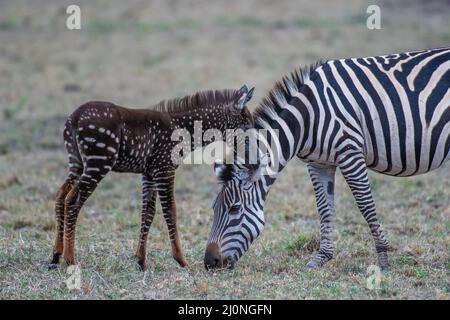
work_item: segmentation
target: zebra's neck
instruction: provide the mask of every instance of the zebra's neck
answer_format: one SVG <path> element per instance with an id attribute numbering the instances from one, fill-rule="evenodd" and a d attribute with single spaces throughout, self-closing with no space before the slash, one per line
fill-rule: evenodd
<path id="1" fill-rule="evenodd" d="M 322 65 L 325 61 L 319 61 L 307 67 L 295 70 L 290 76 L 283 77 L 281 81 L 277 82 L 274 87 L 256 110 L 254 114 L 255 124 L 256 129 L 262 130 L 267 136 L 267 144 L 270 148 L 269 153 L 269 162 L 268 169 L 260 181 L 262 189 L 267 193 L 278 176 L 293 157 L 297 155 L 301 158 L 308 158 L 315 147 L 316 137 L 312 134 L 318 125 L 318 118 L 313 117 L 317 108 L 317 102 L 314 92 L 310 87 L 317 75 L 316 69 Z M 266 150 L 262 150 L 260 142 L 259 144 L 260 154 L 268 153 Z"/>
<path id="2" fill-rule="evenodd" d="M 304 85 L 298 90 L 291 88 L 283 94 L 274 95 L 272 101 L 273 105 L 266 109 L 264 117 L 259 117 L 255 126 L 257 130 L 263 130 L 267 142 L 263 144 L 270 146 L 269 148 L 260 148 L 260 155 L 267 153 L 269 154 L 269 162 L 262 180 L 261 181 L 263 189 L 268 193 L 272 185 L 291 159 L 296 156 L 302 157 L 307 157 L 310 151 L 314 149 L 314 137 L 312 137 L 310 128 L 313 124 L 314 120 L 309 117 L 313 112 L 315 101 L 313 94 L 309 87 Z"/>

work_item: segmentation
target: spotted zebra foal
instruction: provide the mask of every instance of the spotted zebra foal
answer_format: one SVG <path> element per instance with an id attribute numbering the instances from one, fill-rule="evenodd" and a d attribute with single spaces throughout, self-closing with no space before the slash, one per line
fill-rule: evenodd
<path id="1" fill-rule="evenodd" d="M 336 169 L 339 168 L 351 190 L 360 212 L 366 221 L 373 237 L 380 267 L 388 269 L 388 242 L 378 220 L 369 182 L 368 169 L 384 174 L 399 177 L 423 174 L 443 166 L 450 158 L 450 47 L 362 58 L 332 60 L 314 65 L 310 68 L 297 70 L 289 77 L 284 77 L 262 102 L 254 115 L 256 129 L 266 129 L 268 133 L 266 140 L 271 146 L 267 163 L 260 161 L 260 165 L 216 164 L 216 172 L 223 184 L 214 205 L 214 220 L 205 255 L 205 266 L 210 269 L 234 264 L 247 250 L 264 228 L 264 204 L 272 185 L 291 159 L 296 158 L 306 162 L 315 192 L 320 222 L 320 249 L 306 265 L 312 268 L 320 267 L 333 257 L 332 224 L 334 216 L 334 181 Z"/>
<path id="2" fill-rule="evenodd" d="M 75 265 L 75 230 L 77 218 L 81 208 L 103 178 L 109 171 L 138 173 L 142 175 L 142 209 L 140 235 L 136 253 L 137 260 L 143 270 L 146 266 L 146 244 L 149 230 L 155 214 L 156 200 L 159 196 L 164 217 L 168 227 L 173 257 L 182 267 L 187 265 L 180 242 L 176 218 L 176 210 L 174 194 L 174 184 L 175 174 L 178 164 L 173 161 L 172 150 L 179 141 L 172 141 L 171 136 L 175 129 L 187 129 L 193 138 L 195 121 L 201 121 L 203 133 L 209 129 L 216 129 L 221 131 L 225 138 L 225 130 L 253 125 L 251 113 L 246 109 L 246 104 L 252 96 L 253 91 L 245 85 L 238 90 L 206 91 L 182 98 L 164 101 L 148 109 L 129 109 L 106 102 L 89 102 L 76 109 L 67 120 L 63 134 L 69 160 L 69 175 L 57 193 L 55 208 L 56 220 L 56 234 L 53 251 L 53 257 L 48 268 L 56 267 L 62 255 L 68 265 Z M 197 146 L 191 142 L 191 151 Z M 209 142 L 201 141 L 203 146 Z"/>

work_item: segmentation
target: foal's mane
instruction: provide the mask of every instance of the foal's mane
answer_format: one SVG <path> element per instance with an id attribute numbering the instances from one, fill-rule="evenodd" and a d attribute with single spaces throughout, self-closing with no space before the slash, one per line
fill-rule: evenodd
<path id="1" fill-rule="evenodd" d="M 280 81 L 276 82 L 273 88 L 262 101 L 253 113 L 254 122 L 262 126 L 265 124 L 271 125 L 275 120 L 276 116 L 279 111 L 287 102 L 294 93 L 299 91 L 306 81 L 308 81 L 315 72 L 316 69 L 326 62 L 325 60 L 320 60 L 315 63 L 305 67 L 296 69 L 288 75 L 285 75 Z M 218 177 L 218 182 L 223 183 L 232 179 L 233 175 L 234 166 L 227 164 Z M 252 167 L 255 165 L 249 165 Z"/>
<path id="2" fill-rule="evenodd" d="M 255 122 L 261 124 L 265 122 L 270 124 L 273 120 L 274 116 L 279 112 L 276 110 L 283 106 L 292 95 L 294 92 L 298 92 L 305 82 L 309 80 L 311 76 L 315 73 L 315 70 L 326 62 L 325 60 L 320 60 L 306 67 L 300 67 L 291 72 L 290 75 L 283 76 L 282 80 L 277 82 L 253 113 Z"/>
<path id="3" fill-rule="evenodd" d="M 153 110 L 164 112 L 171 114 L 193 111 L 212 107 L 217 108 L 223 108 L 224 106 L 228 106 L 237 102 L 241 95 L 239 90 L 229 89 L 222 90 L 217 90 L 199 91 L 194 94 L 185 96 L 181 98 L 176 98 L 162 101 L 152 107 Z"/>

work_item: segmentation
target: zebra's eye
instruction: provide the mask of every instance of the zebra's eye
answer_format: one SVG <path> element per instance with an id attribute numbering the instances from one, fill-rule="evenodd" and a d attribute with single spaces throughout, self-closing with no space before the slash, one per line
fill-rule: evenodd
<path id="1" fill-rule="evenodd" d="M 232 206 L 229 211 L 229 214 L 234 215 L 232 214 L 237 214 L 239 213 L 240 205 L 241 204 L 236 204 Z"/>

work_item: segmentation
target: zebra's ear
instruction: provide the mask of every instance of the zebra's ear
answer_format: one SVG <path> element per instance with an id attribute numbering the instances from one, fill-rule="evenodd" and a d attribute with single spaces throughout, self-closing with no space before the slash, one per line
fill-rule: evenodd
<path id="1" fill-rule="evenodd" d="M 221 160 L 216 160 L 214 164 L 214 171 L 220 183 L 224 183 L 231 180 L 233 175 L 233 166 L 229 164 L 223 163 L 223 161 Z"/>
<path id="2" fill-rule="evenodd" d="M 258 167 L 251 173 L 250 177 L 252 182 L 254 182 L 260 179 L 262 174 L 265 170 L 269 163 L 269 155 L 267 154 L 265 154 L 261 156 Z"/>
<path id="3" fill-rule="evenodd" d="M 260 167 L 266 168 L 269 164 L 269 154 L 267 153 L 263 155 L 262 155 L 260 159 Z"/>
<path id="4" fill-rule="evenodd" d="M 247 85 L 245 83 L 239 90 L 239 91 L 241 95 L 238 101 L 237 108 L 239 109 L 243 109 L 248 101 L 252 98 L 254 91 L 255 88 L 254 87 L 249 90 Z"/>

